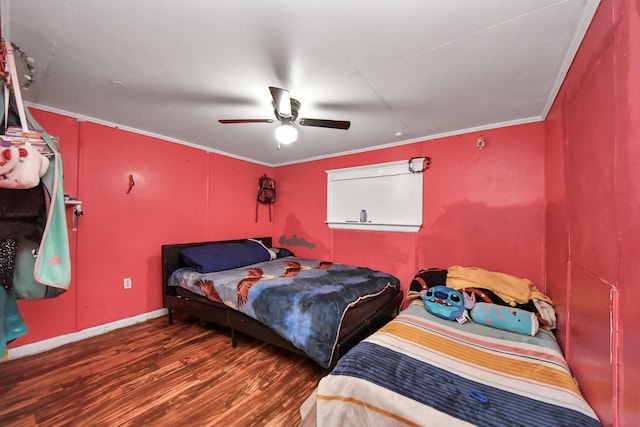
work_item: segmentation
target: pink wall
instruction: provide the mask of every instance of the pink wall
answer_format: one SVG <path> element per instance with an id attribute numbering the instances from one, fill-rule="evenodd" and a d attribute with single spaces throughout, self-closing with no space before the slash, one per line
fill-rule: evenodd
<path id="1" fill-rule="evenodd" d="M 77 309 L 76 304 L 78 289 L 73 278 L 77 275 L 77 263 L 72 261 L 77 257 L 77 238 L 76 234 L 70 234 L 69 238 L 72 263 L 71 264 L 72 283 L 67 292 L 61 296 L 48 300 L 18 301 L 19 310 L 27 325 L 28 334 L 18 339 L 9 345 L 10 348 L 46 339 L 76 331 L 76 325 Z M 78 134 L 79 124 L 75 119 L 31 110 L 35 118 L 43 128 L 52 135 L 59 137 L 60 152 L 63 160 L 64 186 L 65 192 L 72 194 L 77 193 L 78 181 Z"/>
<path id="2" fill-rule="evenodd" d="M 636 163 L 640 156 L 639 136 L 640 74 L 640 3 L 621 0 L 606 0 L 601 3 L 546 122 L 547 140 L 546 175 L 547 213 L 546 255 L 548 292 L 558 304 L 559 334 L 569 363 L 585 395 L 606 425 L 636 426 L 640 420 L 640 400 L 637 390 L 640 374 L 637 368 L 640 354 L 640 345 L 631 334 L 632 329 L 621 327 L 636 320 L 640 292 L 634 284 L 640 276 L 639 244 L 640 230 L 637 219 L 640 213 L 640 175 Z"/>
<path id="3" fill-rule="evenodd" d="M 60 148 L 63 158 L 65 192 L 82 199 L 85 215 L 80 218 L 78 232 L 69 231 L 72 255 L 72 282 L 68 293 L 56 298 L 47 300 L 19 301 L 19 307 L 29 329 L 28 334 L 12 343 L 12 347 L 39 341 L 149 312 L 161 308 L 161 278 L 160 245 L 168 243 L 259 236 L 271 236 L 271 224 L 263 214 L 259 223 L 255 223 L 255 201 L 258 177 L 263 173 L 273 173 L 271 168 L 104 126 L 75 120 L 55 114 L 34 110 L 34 116 L 50 134 L 60 137 Z M 132 289 L 124 290 L 122 283 L 125 276 L 133 279 Z M 136 184 L 128 195 L 129 175 L 133 175 Z M 70 224 L 72 210 L 68 208 L 68 220 Z"/>
<path id="4" fill-rule="evenodd" d="M 637 285 L 640 274 L 640 210 L 640 171 L 638 164 L 640 157 L 640 77 L 640 2 L 622 2 L 616 3 L 615 13 L 623 15 L 624 21 L 621 40 L 617 46 L 618 52 L 617 58 L 619 69 L 617 76 L 618 84 L 616 93 L 620 100 L 618 123 L 616 130 L 616 139 L 620 142 L 616 152 L 618 197 L 616 201 L 616 209 L 621 225 L 619 244 L 620 257 L 619 262 L 619 311 L 616 318 L 619 334 L 620 353 L 616 359 L 620 369 L 619 376 L 621 425 L 627 426 L 638 425 L 640 418 L 640 394 L 637 389 L 640 382 L 640 344 L 634 331 L 638 318 L 638 307 L 640 307 L 640 290 Z"/>
<path id="5" fill-rule="evenodd" d="M 429 267 L 447 267 L 455 264 L 478 266 L 529 278 L 543 289 L 544 181 L 544 124 L 535 124 L 509 127 L 380 150 L 276 168 L 276 175 L 280 191 L 273 237 L 299 255 L 320 258 L 330 258 L 335 261 L 370 266 L 391 272 L 401 279 L 403 286 L 407 288 L 417 269 Z M 415 156 L 430 156 L 433 164 L 424 174 L 424 192 L 423 225 L 419 233 L 350 231 L 329 229 L 325 223 L 327 180 L 325 170 L 391 161 L 406 160 Z M 476 149 L 476 140 L 481 135 L 486 141 L 486 149 Z M 287 244 L 295 236 L 300 242 Z"/>
<path id="6" fill-rule="evenodd" d="M 482 132 L 488 146 L 482 151 L 475 146 L 478 134 L 471 134 L 272 169 L 251 163 L 121 130 L 35 110 L 34 115 L 51 134 L 59 136 L 65 169 L 65 191 L 83 200 L 84 216 L 80 218 L 78 232 L 69 231 L 74 259 L 72 285 L 66 294 L 52 300 L 20 301 L 20 308 L 31 333 L 12 344 L 22 345 L 100 325 L 161 308 L 160 281 L 160 245 L 165 243 L 265 235 L 274 235 L 275 241 L 300 255 L 369 266 L 395 273 L 406 288 L 418 268 L 433 266 L 478 265 L 528 278 L 542 285 L 543 185 L 543 124 L 524 125 Z M 401 233 L 330 230 L 326 225 L 326 169 L 406 159 L 421 155 L 432 156 L 432 166 L 424 175 L 424 224 L 420 233 Z M 255 223 L 255 201 L 258 177 L 264 172 L 277 177 L 279 202 L 275 205 L 273 224 L 268 221 L 268 209 L 260 205 L 260 221 Z M 125 291 L 122 286 L 123 277 L 133 278 L 133 288 Z M 137 183 L 128 195 L 129 174 Z"/>

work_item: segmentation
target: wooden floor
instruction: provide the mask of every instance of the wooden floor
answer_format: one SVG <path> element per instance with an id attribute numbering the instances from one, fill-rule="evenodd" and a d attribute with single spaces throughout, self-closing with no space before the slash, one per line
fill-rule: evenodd
<path id="1" fill-rule="evenodd" d="M 173 325 L 169 325 L 165 316 L 54 349 L 48 352 L 0 363 L 0 426 L 297 426 L 300 421 L 299 407 L 327 372 L 311 361 L 238 333 L 238 347 L 232 349 L 227 331 L 203 327 L 195 320 L 177 314 Z"/>

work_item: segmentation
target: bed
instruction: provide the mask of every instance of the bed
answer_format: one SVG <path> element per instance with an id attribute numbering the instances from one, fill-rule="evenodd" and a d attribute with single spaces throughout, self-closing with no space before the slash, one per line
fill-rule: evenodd
<path id="1" fill-rule="evenodd" d="M 462 324 L 434 316 L 426 310 L 421 299 L 416 299 L 394 319 L 356 346 L 340 360 L 332 371 L 320 381 L 316 390 L 301 407 L 302 426 L 351 426 L 374 425 L 445 426 L 601 426 L 594 412 L 581 395 L 552 333 L 541 330 L 534 336 L 515 333 L 472 322 Z"/>
<path id="2" fill-rule="evenodd" d="M 378 329 L 398 314 L 403 298 L 398 279 L 389 274 L 367 268 L 295 257 L 293 253 L 281 248 L 274 253 L 270 237 L 162 245 L 163 304 L 168 310 L 169 323 L 173 323 L 173 312 L 185 313 L 205 322 L 228 328 L 233 348 L 237 345 L 237 331 L 309 358 L 325 368 L 331 368 L 346 351 Z M 263 249 L 269 252 L 268 258 L 264 258 Z"/>

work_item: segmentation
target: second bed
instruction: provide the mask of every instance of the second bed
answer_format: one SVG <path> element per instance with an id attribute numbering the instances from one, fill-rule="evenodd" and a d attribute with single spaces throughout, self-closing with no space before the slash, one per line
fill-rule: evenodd
<path id="1" fill-rule="evenodd" d="M 390 274 L 368 268 L 296 257 L 284 250 L 277 254 L 271 247 L 271 238 L 166 245 L 162 246 L 163 268 L 163 300 L 172 320 L 172 311 L 183 312 L 230 329 L 233 345 L 237 344 L 235 332 L 239 331 L 308 357 L 324 368 L 331 368 L 346 351 L 397 315 L 403 300 L 399 280 Z"/>

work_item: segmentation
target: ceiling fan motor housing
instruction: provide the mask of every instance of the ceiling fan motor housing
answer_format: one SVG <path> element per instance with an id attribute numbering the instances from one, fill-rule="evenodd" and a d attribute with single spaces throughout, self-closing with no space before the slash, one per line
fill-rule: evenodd
<path id="1" fill-rule="evenodd" d="M 290 98 L 291 104 L 291 116 L 282 115 L 278 110 L 274 101 L 274 113 L 278 120 L 287 121 L 294 121 L 297 119 L 299 111 L 301 104 L 297 99 Z"/>

